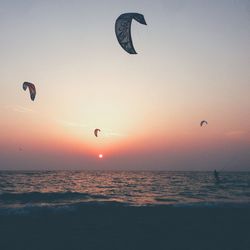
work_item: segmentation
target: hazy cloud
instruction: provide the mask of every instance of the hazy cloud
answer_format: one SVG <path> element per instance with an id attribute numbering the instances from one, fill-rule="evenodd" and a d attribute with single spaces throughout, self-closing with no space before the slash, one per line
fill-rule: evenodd
<path id="1" fill-rule="evenodd" d="M 104 136 L 107 137 L 122 137 L 126 135 L 120 133 L 109 131 L 104 131 Z"/>
<path id="2" fill-rule="evenodd" d="M 227 137 L 232 138 L 238 139 L 239 138 L 245 138 L 249 136 L 249 132 L 244 130 L 232 130 L 234 131 L 230 131 L 225 134 Z"/>
<path id="3" fill-rule="evenodd" d="M 14 112 L 25 113 L 32 113 L 35 111 L 32 109 L 17 105 L 12 105 L 14 106 L 6 106 L 6 109 L 8 109 Z"/>
<path id="4" fill-rule="evenodd" d="M 57 122 L 62 125 L 68 127 L 89 127 L 88 125 L 74 122 L 68 121 L 57 119 L 56 118 L 56 122 Z"/>

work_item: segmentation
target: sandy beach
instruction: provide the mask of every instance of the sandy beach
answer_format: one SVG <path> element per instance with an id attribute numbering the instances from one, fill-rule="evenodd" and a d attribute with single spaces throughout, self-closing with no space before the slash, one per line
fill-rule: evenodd
<path id="1" fill-rule="evenodd" d="M 76 211 L 60 211 L 56 213 L 51 211 L 41 213 L 37 212 L 29 215 L 0 215 L 0 249 L 7 250 L 17 249 L 20 250 L 45 250 L 62 250 L 85 249 L 89 250 L 112 249 L 122 250 L 155 249 L 186 250 L 250 250 L 250 208 L 179 208 L 163 206 L 151 207 L 128 207 L 113 205 L 87 205 Z"/>

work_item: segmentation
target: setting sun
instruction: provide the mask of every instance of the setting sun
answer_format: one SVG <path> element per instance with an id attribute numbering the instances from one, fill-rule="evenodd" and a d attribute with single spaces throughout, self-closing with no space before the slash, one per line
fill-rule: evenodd
<path id="1" fill-rule="evenodd" d="M 103 158 L 103 154 L 99 154 L 99 157 L 100 159 Z"/>

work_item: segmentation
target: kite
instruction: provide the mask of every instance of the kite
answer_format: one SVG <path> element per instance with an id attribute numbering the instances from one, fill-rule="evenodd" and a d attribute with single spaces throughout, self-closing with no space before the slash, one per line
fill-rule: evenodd
<path id="1" fill-rule="evenodd" d="M 131 24 L 133 19 L 142 24 L 147 25 L 143 15 L 138 13 L 123 13 L 125 14 L 121 14 L 117 19 L 115 23 L 115 31 L 118 41 L 122 48 L 130 54 L 137 54 L 137 53 L 134 48 L 131 35 Z"/>
<path id="2" fill-rule="evenodd" d="M 101 131 L 100 129 L 95 129 L 94 132 L 95 136 L 98 137 L 98 132 L 102 132 Z"/>
<path id="3" fill-rule="evenodd" d="M 208 124 L 208 122 L 204 120 L 200 122 L 200 125 L 202 128 L 203 124 Z"/>
<path id="4" fill-rule="evenodd" d="M 34 101 L 36 94 L 36 89 L 34 84 L 33 83 L 25 82 L 23 84 L 23 88 L 26 92 L 27 87 L 29 88 L 30 96 L 31 100 Z"/>

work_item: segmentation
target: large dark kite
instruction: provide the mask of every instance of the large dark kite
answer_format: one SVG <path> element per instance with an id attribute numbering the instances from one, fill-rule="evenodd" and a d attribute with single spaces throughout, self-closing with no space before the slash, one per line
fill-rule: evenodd
<path id="1" fill-rule="evenodd" d="M 131 24 L 133 19 L 142 24 L 147 25 L 143 15 L 138 13 L 123 13 L 125 14 L 121 14 L 117 19 L 115 23 L 115 31 L 118 41 L 122 48 L 130 54 L 137 54 L 137 53 L 134 48 L 132 39 L 131 34 Z"/>

